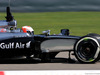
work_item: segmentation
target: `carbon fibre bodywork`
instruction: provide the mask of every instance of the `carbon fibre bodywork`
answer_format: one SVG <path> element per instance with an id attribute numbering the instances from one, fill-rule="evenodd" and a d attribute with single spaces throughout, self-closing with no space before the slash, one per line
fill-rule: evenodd
<path id="1" fill-rule="evenodd" d="M 9 33 L 0 33 L 0 57 L 6 57 L 4 58 L 19 56 L 23 56 L 23 55 L 25 56 L 34 54 L 34 52 L 41 53 L 57 52 L 65 51 L 72 50 L 73 50 L 75 42 L 81 37 L 75 36 L 70 36 L 54 35 L 48 35 L 50 36 L 42 35 L 30 35 L 27 33 L 15 32 L 11 33 L 11 32 Z"/>
<path id="2" fill-rule="evenodd" d="M 33 44 L 34 40 L 34 37 L 26 35 L 28 34 L 26 33 L 0 33 L 0 57 L 5 57 L 6 58 L 11 57 L 18 56 L 22 55 L 20 56 L 24 55 L 28 55 L 31 54 L 32 50 L 32 48 L 34 45 L 33 46 L 34 42 Z"/>
<path id="3" fill-rule="evenodd" d="M 58 35 L 51 35 L 47 36 L 43 35 L 35 35 L 34 38 L 34 40 L 40 43 L 40 50 L 43 52 L 58 52 L 70 50 L 73 50 L 75 42 L 81 37 L 77 36 L 72 36 Z"/>

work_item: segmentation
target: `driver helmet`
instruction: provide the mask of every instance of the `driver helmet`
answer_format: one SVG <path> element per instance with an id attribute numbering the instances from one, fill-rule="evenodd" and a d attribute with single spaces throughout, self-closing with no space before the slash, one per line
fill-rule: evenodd
<path id="1" fill-rule="evenodd" d="M 24 26 L 23 25 L 22 30 L 24 33 L 28 33 L 32 35 L 33 33 L 34 35 L 34 31 L 32 27 L 28 26 Z"/>

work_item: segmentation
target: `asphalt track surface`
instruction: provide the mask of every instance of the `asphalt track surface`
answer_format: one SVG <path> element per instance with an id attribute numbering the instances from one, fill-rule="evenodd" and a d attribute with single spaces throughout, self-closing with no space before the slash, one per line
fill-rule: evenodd
<path id="1" fill-rule="evenodd" d="M 0 64 L 0 70 L 7 70 L 5 71 L 11 70 L 9 71 L 14 70 L 100 70 L 100 61 L 96 62 L 98 63 L 92 64 L 82 64 L 77 61 L 74 56 L 72 56 L 73 60 L 74 58 L 76 62 L 74 63 L 69 63 L 67 59 L 68 55 L 68 53 L 66 52 L 63 52 L 59 53 L 56 57 L 56 59 L 52 59 L 52 61 L 50 62 L 45 63 L 41 62 L 38 60 L 32 60 L 34 59 L 30 60 L 21 59 L 19 60 L 20 59 L 14 60 L 4 60 L 2 61 L 1 59 Z"/>

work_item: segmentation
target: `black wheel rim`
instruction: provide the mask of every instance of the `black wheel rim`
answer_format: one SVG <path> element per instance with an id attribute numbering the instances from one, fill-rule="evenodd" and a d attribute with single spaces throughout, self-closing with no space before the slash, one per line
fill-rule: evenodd
<path id="1" fill-rule="evenodd" d="M 77 52 L 78 56 L 81 60 L 88 61 L 90 61 L 94 59 L 94 55 L 95 55 L 97 49 L 97 45 L 96 42 L 90 39 L 88 40 L 84 40 L 80 42 L 77 48 Z"/>

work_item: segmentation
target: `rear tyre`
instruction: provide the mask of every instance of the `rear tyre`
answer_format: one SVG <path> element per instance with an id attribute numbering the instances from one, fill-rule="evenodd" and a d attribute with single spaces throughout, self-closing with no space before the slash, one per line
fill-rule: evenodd
<path id="1" fill-rule="evenodd" d="M 99 60 L 100 56 L 100 50 L 99 45 L 100 47 L 98 40 L 94 37 L 90 37 L 86 36 L 77 41 L 74 47 L 74 52 L 75 56 L 79 62 L 84 63 L 94 63 Z"/>

